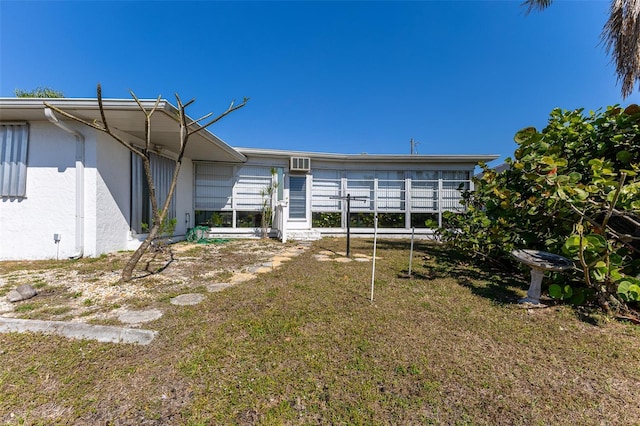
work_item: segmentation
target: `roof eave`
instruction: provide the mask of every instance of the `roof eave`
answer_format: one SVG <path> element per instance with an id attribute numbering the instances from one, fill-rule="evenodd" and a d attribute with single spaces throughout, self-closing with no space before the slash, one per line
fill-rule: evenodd
<path id="1" fill-rule="evenodd" d="M 359 162 L 392 162 L 415 163 L 475 163 L 492 161 L 500 157 L 500 155 L 490 154 L 491 155 L 479 154 L 461 155 L 457 154 L 447 155 L 420 155 L 416 154 L 412 155 L 394 154 L 349 154 L 327 153 L 299 151 L 276 150 L 256 148 L 248 148 L 234 147 L 235 150 L 247 156 L 256 156 L 277 157 L 284 158 L 294 156 L 302 156 L 320 160 Z"/>
<path id="2" fill-rule="evenodd" d="M 45 102 L 63 109 L 71 109 L 79 111 L 85 110 L 98 111 L 98 106 L 96 98 L 0 98 L 0 119 L 2 119 L 2 109 L 27 110 L 36 110 L 43 109 Z M 228 144 L 207 129 L 197 133 L 206 140 L 214 145 L 237 162 L 247 162 L 247 157 L 234 149 Z M 151 109 L 158 102 L 157 111 L 162 113 L 179 124 L 178 109 L 165 99 L 158 101 L 156 99 L 141 99 L 140 104 L 146 109 Z M 107 111 L 111 110 L 128 111 L 140 111 L 140 106 L 132 99 L 103 99 L 103 105 Z M 193 127 L 199 126 L 194 123 Z"/>

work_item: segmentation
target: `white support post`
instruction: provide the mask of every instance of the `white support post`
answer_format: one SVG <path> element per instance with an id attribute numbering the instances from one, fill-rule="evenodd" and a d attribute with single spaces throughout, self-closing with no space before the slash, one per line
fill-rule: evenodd
<path id="1" fill-rule="evenodd" d="M 438 180 L 438 210 L 437 208 L 438 214 L 438 226 L 442 228 L 442 211 L 443 213 L 442 204 L 442 196 L 443 186 L 442 173 L 440 172 Z"/>
<path id="2" fill-rule="evenodd" d="M 373 183 L 373 189 L 374 195 L 373 199 L 374 203 L 373 207 L 374 209 L 374 217 L 377 217 L 378 209 L 378 178 L 374 176 Z"/>
<path id="3" fill-rule="evenodd" d="M 411 191 L 411 177 L 405 177 L 405 228 L 410 228 L 411 226 L 412 202 Z"/>
<path id="4" fill-rule="evenodd" d="M 412 270 L 412 264 L 413 254 L 414 242 L 415 228 L 412 227 L 411 241 L 410 246 L 410 252 L 409 263 L 408 274 L 409 278 L 411 278 Z"/>
<path id="5" fill-rule="evenodd" d="M 374 216 L 374 246 L 373 250 L 372 269 L 371 286 L 371 290 L 370 301 L 373 302 L 374 298 L 374 293 L 375 271 L 376 260 L 377 242 L 377 235 L 378 221 L 378 217 L 377 212 Z"/>

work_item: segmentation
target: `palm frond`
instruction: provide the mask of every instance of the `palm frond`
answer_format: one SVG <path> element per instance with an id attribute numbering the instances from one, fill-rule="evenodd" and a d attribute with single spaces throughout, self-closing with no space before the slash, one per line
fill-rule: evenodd
<path id="1" fill-rule="evenodd" d="M 622 83 L 621 91 L 624 99 L 632 93 L 636 82 L 640 83 L 640 0 L 612 0 L 610 16 L 604 27 L 601 35 L 607 54 L 611 55 L 612 61 L 615 65 L 618 82 Z"/>
<path id="2" fill-rule="evenodd" d="M 533 11 L 541 11 L 545 9 L 550 6 L 553 0 L 525 0 L 522 4 L 526 9 L 526 14 L 528 14 L 532 12 Z"/>

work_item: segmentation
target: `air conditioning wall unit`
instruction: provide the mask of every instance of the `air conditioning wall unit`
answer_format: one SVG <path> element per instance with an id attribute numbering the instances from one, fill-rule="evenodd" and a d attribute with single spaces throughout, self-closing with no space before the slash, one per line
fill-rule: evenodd
<path id="1" fill-rule="evenodd" d="M 310 171 L 310 157 L 290 157 L 290 172 L 306 172 Z"/>

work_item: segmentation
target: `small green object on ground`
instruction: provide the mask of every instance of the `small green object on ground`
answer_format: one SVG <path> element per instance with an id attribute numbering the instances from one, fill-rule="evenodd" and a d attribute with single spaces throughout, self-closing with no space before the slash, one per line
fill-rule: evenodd
<path id="1" fill-rule="evenodd" d="M 215 238 L 217 239 L 211 239 L 204 237 L 209 230 L 209 228 L 205 226 L 197 226 L 190 229 L 188 232 L 186 237 L 187 241 L 192 242 L 199 244 L 219 244 L 229 242 L 229 239 Z"/>

